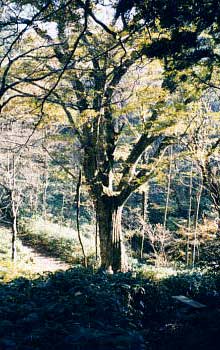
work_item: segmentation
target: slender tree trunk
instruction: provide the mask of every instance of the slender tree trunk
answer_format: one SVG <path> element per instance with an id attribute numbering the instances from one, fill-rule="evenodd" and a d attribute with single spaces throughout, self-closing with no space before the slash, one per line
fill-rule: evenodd
<path id="1" fill-rule="evenodd" d="M 33 212 L 33 195 L 31 191 L 29 199 L 29 204 L 31 212 Z"/>
<path id="2" fill-rule="evenodd" d="M 62 195 L 62 204 L 60 212 L 60 228 L 62 228 L 64 220 L 64 213 L 65 201 L 65 197 L 63 193 Z"/>
<path id="3" fill-rule="evenodd" d="M 165 229 L 167 225 L 167 223 L 168 208 L 170 197 L 171 183 L 172 169 L 173 153 L 173 149 L 171 145 L 170 150 L 170 160 L 169 171 L 168 178 L 167 193 L 165 209 L 164 217 L 164 221 L 163 225 Z"/>
<path id="4" fill-rule="evenodd" d="M 196 213 L 194 227 L 194 237 L 193 254 L 193 266 L 194 268 L 196 257 L 196 247 L 197 249 L 197 253 L 199 257 L 199 250 L 198 233 L 198 224 L 199 214 L 201 198 L 203 187 L 203 183 L 201 182 L 197 195 L 197 200 Z"/>
<path id="5" fill-rule="evenodd" d="M 11 257 L 12 261 L 15 261 L 16 259 L 16 250 L 17 230 L 17 223 L 18 203 L 18 197 L 16 201 L 15 189 L 16 187 L 16 182 L 15 163 L 15 158 L 13 154 L 12 163 L 12 190 L 10 191 L 11 195 L 11 209 L 12 229 L 12 244 L 11 249 L 12 249 L 11 253 L 12 253 Z"/>
<path id="6" fill-rule="evenodd" d="M 105 196 L 98 200 L 98 207 L 99 209 L 97 215 L 98 225 L 99 227 L 100 245 L 101 267 L 110 272 L 117 272 L 119 271 L 126 272 L 128 268 L 126 256 L 125 249 L 122 237 L 121 224 L 122 213 L 123 205 L 119 205 L 114 197 L 109 196 L 105 195 Z"/>
<path id="7" fill-rule="evenodd" d="M 95 207 L 95 253 L 96 261 L 98 261 L 98 226 L 97 211 L 99 209 Z"/>
<path id="8" fill-rule="evenodd" d="M 189 235 L 190 235 L 191 224 L 191 220 L 192 204 L 192 184 L 193 176 L 193 164 L 191 164 L 190 178 L 189 191 L 189 200 L 188 217 L 187 229 L 188 233 L 187 241 L 186 254 L 186 261 L 187 267 L 189 264 L 189 253 L 190 239 Z"/>
<path id="9" fill-rule="evenodd" d="M 82 251 L 84 263 L 84 266 L 87 267 L 87 257 L 85 251 L 85 250 L 82 239 L 80 229 L 80 214 L 81 196 L 81 192 L 82 176 L 82 172 L 80 169 L 79 174 L 79 176 L 76 191 L 76 219 L 78 236 L 80 244 Z"/>
<path id="10" fill-rule="evenodd" d="M 46 152 L 45 156 L 45 160 L 44 167 L 45 165 L 44 177 L 43 194 L 43 215 L 45 221 L 47 217 L 47 198 L 48 182 L 48 156 Z"/>
<path id="11" fill-rule="evenodd" d="M 219 209 L 218 214 L 217 229 L 216 238 L 218 238 L 219 240 L 220 236 L 220 211 Z"/>
<path id="12" fill-rule="evenodd" d="M 147 190 L 144 190 L 142 193 L 142 218 L 143 222 L 142 227 L 142 232 L 141 243 L 140 256 L 141 260 L 143 257 L 144 241 L 145 232 L 146 222 L 146 215 L 147 199 Z"/>
<path id="13" fill-rule="evenodd" d="M 12 248 L 11 255 L 12 253 L 11 257 L 12 261 L 15 261 L 16 259 L 16 247 L 17 231 L 17 216 L 15 215 L 13 215 L 12 220 L 12 243 L 11 250 Z"/>
<path id="14" fill-rule="evenodd" d="M 33 206 L 33 210 L 34 214 L 37 214 L 38 210 L 38 197 L 39 187 L 37 183 L 36 189 L 36 193 L 34 193 Z"/>

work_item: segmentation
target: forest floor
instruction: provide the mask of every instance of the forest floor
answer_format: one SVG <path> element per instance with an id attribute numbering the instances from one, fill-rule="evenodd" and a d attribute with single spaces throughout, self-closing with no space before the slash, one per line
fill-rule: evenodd
<path id="1" fill-rule="evenodd" d="M 220 271 L 187 271 L 161 279 L 155 278 L 152 273 L 147 277 L 137 273 L 135 278 L 132 273 L 109 275 L 103 272 L 95 272 L 91 269 L 76 268 L 69 268 L 69 264 L 64 263 L 58 259 L 43 254 L 18 240 L 18 252 L 20 259 L 15 266 L 10 263 L 10 233 L 3 228 L 1 234 L 0 261 L 0 350 L 153 350 L 218 350 L 220 342 Z M 185 306 L 171 298 L 175 295 L 184 295 L 206 305 L 206 307 L 200 310 Z"/>

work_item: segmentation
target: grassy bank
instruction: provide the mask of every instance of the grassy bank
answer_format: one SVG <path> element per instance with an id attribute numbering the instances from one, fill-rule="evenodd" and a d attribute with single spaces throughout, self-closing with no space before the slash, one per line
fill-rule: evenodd
<path id="1" fill-rule="evenodd" d="M 24 221 L 20 224 L 19 233 L 20 231 L 19 237 L 24 243 L 29 245 L 37 250 L 41 251 L 71 264 L 78 264 L 82 263 L 83 258 L 82 254 L 82 250 L 80 245 L 77 231 L 74 228 L 60 225 L 55 223 L 38 218 L 39 219 L 32 219 Z M 81 234 L 84 247 L 91 264 L 96 262 L 94 260 L 95 252 L 95 239 L 93 229 L 88 225 L 84 224 L 81 228 Z"/>

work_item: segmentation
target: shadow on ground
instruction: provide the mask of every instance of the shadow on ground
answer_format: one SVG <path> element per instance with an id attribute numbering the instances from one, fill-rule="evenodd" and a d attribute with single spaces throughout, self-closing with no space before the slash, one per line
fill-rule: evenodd
<path id="1" fill-rule="evenodd" d="M 120 274 L 109 276 L 104 273 L 93 274 L 92 271 L 74 268 L 68 271 L 42 276 L 35 280 L 20 278 L 9 283 L 0 285 L 0 350 L 9 350 L 98 350 L 127 349 L 125 350 L 164 349 L 219 349 L 220 335 L 220 313 L 218 307 L 218 300 L 201 312 L 185 313 L 180 310 L 171 297 L 173 291 L 172 286 L 176 283 L 172 279 L 163 284 L 147 280 L 132 278 L 130 274 Z"/>

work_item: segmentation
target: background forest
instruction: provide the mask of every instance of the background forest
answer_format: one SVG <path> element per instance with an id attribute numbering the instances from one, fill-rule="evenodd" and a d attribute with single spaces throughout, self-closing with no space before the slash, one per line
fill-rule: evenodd
<path id="1" fill-rule="evenodd" d="M 54 1 L 0 0 L 0 77 L 0 279 L 0 297 L 2 301 L 0 328 L 0 349 L 93 349 L 171 349 L 182 348 L 217 349 L 214 339 L 219 332 L 220 197 L 220 173 L 219 30 L 220 10 L 219 1 L 163 1 L 115 0 L 107 1 L 71 0 Z M 201 302 L 197 306 L 173 300 L 179 294 Z"/>

